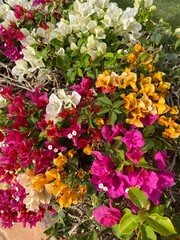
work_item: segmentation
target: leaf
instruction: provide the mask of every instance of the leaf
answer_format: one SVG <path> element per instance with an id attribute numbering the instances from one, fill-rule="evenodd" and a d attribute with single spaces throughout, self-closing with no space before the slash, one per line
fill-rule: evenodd
<path id="1" fill-rule="evenodd" d="M 125 240 L 130 240 L 132 238 L 133 234 L 134 233 L 126 234 L 121 234 L 119 229 L 119 225 L 117 224 L 113 226 L 112 227 L 112 231 L 115 236 L 120 239 Z"/>
<path id="2" fill-rule="evenodd" d="M 88 240 L 98 240 L 98 238 L 97 234 L 95 230 L 93 230 L 88 238 Z"/>
<path id="3" fill-rule="evenodd" d="M 114 56 L 115 55 L 111 52 L 109 52 L 105 54 L 104 57 L 107 58 L 113 58 Z"/>
<path id="4" fill-rule="evenodd" d="M 56 59 L 56 66 L 61 69 L 66 70 L 68 70 L 70 66 L 70 60 L 68 56 L 69 55 L 66 55 L 62 57 L 61 56 L 57 56 Z"/>
<path id="5" fill-rule="evenodd" d="M 147 220 L 151 228 L 156 232 L 164 236 L 168 236 L 174 234 L 176 234 L 176 232 L 173 225 L 171 221 L 168 217 L 163 217 L 156 213 L 154 213 L 149 215 Z"/>
<path id="6" fill-rule="evenodd" d="M 151 227 L 147 226 L 141 225 L 140 229 L 142 240 L 156 240 L 157 238 L 156 234 L 154 232 Z"/>
<path id="7" fill-rule="evenodd" d="M 132 232 L 136 229 L 137 229 L 139 222 L 139 220 L 138 216 L 130 213 L 126 213 L 128 214 L 125 214 L 118 225 L 119 225 L 119 229 L 121 234 L 128 234 Z"/>
<path id="8" fill-rule="evenodd" d="M 154 147 L 154 143 L 153 139 L 145 139 L 145 143 L 144 148 L 143 146 L 141 150 L 144 152 L 146 152 Z"/>
<path id="9" fill-rule="evenodd" d="M 147 203 L 148 203 L 148 199 L 146 195 L 143 191 L 136 187 L 130 187 L 128 193 L 128 195 L 130 199 L 137 207 L 141 209 L 146 207 Z"/>
<path id="10" fill-rule="evenodd" d="M 112 126 L 114 125 L 117 119 L 117 116 L 115 112 L 111 111 L 109 114 L 108 119 L 109 117 L 109 121 Z"/>
<path id="11" fill-rule="evenodd" d="M 165 211 L 165 205 L 159 204 L 161 205 L 155 206 L 154 205 L 152 209 L 150 209 L 150 213 L 153 214 L 151 213 L 156 213 L 162 216 L 164 215 Z"/>
<path id="12" fill-rule="evenodd" d="M 153 125 L 148 125 L 150 126 L 146 126 L 143 131 L 143 135 L 144 137 L 148 137 L 148 136 L 153 134 L 155 131 L 155 126 Z"/>
<path id="13" fill-rule="evenodd" d="M 110 99 L 106 97 L 99 97 L 98 100 L 99 102 L 104 104 L 105 105 L 112 105 L 112 103 Z"/>
<path id="14" fill-rule="evenodd" d="M 113 108 L 119 108 L 124 102 L 120 100 L 116 101 L 113 103 Z"/>
<path id="15" fill-rule="evenodd" d="M 107 106 L 103 107 L 98 111 L 97 115 L 96 113 L 97 116 L 102 115 L 108 113 L 110 111 L 109 107 L 105 107 Z"/>
<path id="16" fill-rule="evenodd" d="M 143 224 L 144 221 L 146 221 L 148 216 L 147 213 L 144 209 L 140 209 L 138 212 L 138 216 L 141 224 Z"/>

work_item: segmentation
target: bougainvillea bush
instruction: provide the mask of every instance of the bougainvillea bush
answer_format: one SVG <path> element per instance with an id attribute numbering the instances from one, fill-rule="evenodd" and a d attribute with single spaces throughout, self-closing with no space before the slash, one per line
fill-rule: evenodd
<path id="1" fill-rule="evenodd" d="M 117 4 L 102 0 L 82 1 L 49 1 L 37 0 L 20 2 L 8 1 L 1 3 L 0 18 L 1 16 L 0 33 L 1 63 L 3 82 L 0 93 L 0 170 L 2 186 L 0 192 L 0 217 L 2 226 L 11 227 L 20 221 L 24 227 L 28 224 L 32 227 L 38 222 L 43 222 L 47 238 L 75 240 L 120 239 L 179 239 L 179 214 L 174 207 L 177 177 L 176 163 L 179 153 L 180 124 L 179 120 L 178 59 L 177 55 L 179 44 L 178 36 L 180 31 L 177 29 L 174 36 L 162 20 L 155 28 L 149 19 L 153 9 L 152 1 L 135 1 L 135 7 L 122 10 Z M 163 42 L 166 35 L 168 44 L 164 47 Z"/>

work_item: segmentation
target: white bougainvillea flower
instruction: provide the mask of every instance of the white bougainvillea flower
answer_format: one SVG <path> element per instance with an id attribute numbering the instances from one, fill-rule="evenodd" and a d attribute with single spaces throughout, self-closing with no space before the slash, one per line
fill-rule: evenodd
<path id="1" fill-rule="evenodd" d="M 76 108 L 76 107 L 79 103 L 81 99 L 81 96 L 75 91 L 72 92 L 72 95 L 66 95 L 65 91 L 63 90 L 65 89 L 59 89 L 57 94 L 59 98 L 63 101 L 63 104 L 64 108 L 69 109 L 73 108 L 72 107 Z"/>
<path id="2" fill-rule="evenodd" d="M 24 60 L 24 59 L 20 59 L 16 61 L 15 62 L 16 65 L 12 68 L 12 74 L 18 76 L 18 78 L 19 82 L 25 81 L 24 80 L 24 75 L 26 75 L 28 77 L 32 77 L 33 75 L 29 70 L 27 61 Z"/>
<path id="3" fill-rule="evenodd" d="M 6 99 L 2 96 L 0 94 L 0 108 L 2 108 L 6 106 Z"/>
<path id="4" fill-rule="evenodd" d="M 52 93 L 49 98 L 49 102 L 46 107 L 46 115 L 45 120 L 47 121 L 51 120 L 55 123 L 59 122 L 61 119 L 58 115 L 61 111 L 63 105 L 63 101 L 59 98 L 53 93 Z"/>

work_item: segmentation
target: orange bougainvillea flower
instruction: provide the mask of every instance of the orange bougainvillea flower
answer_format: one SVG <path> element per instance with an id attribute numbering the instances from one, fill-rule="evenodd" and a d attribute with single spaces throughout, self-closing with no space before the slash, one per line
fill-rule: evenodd
<path id="1" fill-rule="evenodd" d="M 135 65 L 136 63 L 138 58 L 138 54 L 134 52 L 135 53 L 130 53 L 127 58 L 127 60 L 130 64 Z"/>
<path id="2" fill-rule="evenodd" d="M 179 110 L 177 106 L 175 106 L 171 108 L 170 113 L 174 115 L 175 115 L 179 113 Z"/>
<path id="3" fill-rule="evenodd" d="M 35 176 L 34 176 L 31 181 L 32 181 L 33 188 L 37 190 L 39 192 L 41 192 L 44 188 L 44 187 L 47 182 L 46 178 L 44 174 L 39 174 Z"/>
<path id="4" fill-rule="evenodd" d="M 166 104 L 165 103 L 165 99 L 161 96 L 159 99 L 158 103 L 155 103 L 156 108 L 157 106 L 158 114 L 162 114 L 167 113 L 170 109 L 170 107 Z"/>
<path id="5" fill-rule="evenodd" d="M 96 121 L 96 123 L 98 127 L 98 129 L 101 129 L 104 124 L 104 122 L 103 118 L 97 118 Z"/>
<path id="6" fill-rule="evenodd" d="M 55 179 L 59 179 L 60 180 L 61 179 L 60 174 L 57 170 L 58 169 L 53 168 L 53 169 L 48 170 L 50 171 L 46 171 L 45 176 L 46 174 L 46 179 L 47 183 L 54 181 Z"/>
<path id="7" fill-rule="evenodd" d="M 106 88 L 108 88 L 110 81 L 110 76 L 109 71 L 104 71 L 103 73 L 98 75 L 97 80 L 95 84 L 97 88 L 101 87 Z"/>
<path id="8" fill-rule="evenodd" d="M 180 137 L 180 125 L 172 120 L 169 125 L 169 128 L 165 129 L 163 133 L 163 137 L 167 137 L 166 138 L 168 137 L 174 139 Z"/>
<path id="9" fill-rule="evenodd" d="M 72 160 L 73 156 L 78 152 L 73 149 L 72 149 L 68 151 L 67 155 L 70 160 L 71 158 Z"/>
<path id="10" fill-rule="evenodd" d="M 64 166 L 67 162 L 68 158 L 67 160 L 67 157 L 60 152 L 58 155 L 58 157 L 53 160 L 54 164 L 56 165 L 58 170 L 60 171 L 64 170 Z"/>
<path id="11" fill-rule="evenodd" d="M 135 111 L 132 113 L 132 117 L 128 118 L 126 118 L 126 123 L 128 123 L 132 125 L 135 125 L 137 127 L 143 127 L 144 126 L 140 120 L 140 119 L 144 117 L 144 115 L 142 115 L 142 117 L 140 112 L 136 114 Z"/>
<path id="12" fill-rule="evenodd" d="M 137 74 L 132 72 L 127 71 L 125 72 L 124 72 L 120 75 L 115 74 L 117 73 L 112 72 L 111 75 L 111 80 L 110 80 L 112 85 L 115 86 L 116 86 L 120 88 L 125 89 L 130 86 L 131 86 L 134 91 L 138 91 L 138 89 L 136 85 L 137 79 Z"/>
<path id="13" fill-rule="evenodd" d="M 85 175 L 85 171 L 84 173 L 83 169 L 80 169 L 76 172 L 79 174 L 77 174 L 80 179 L 83 179 Z"/>
<path id="14" fill-rule="evenodd" d="M 63 191 L 68 188 L 68 185 L 67 184 L 62 182 L 58 179 L 57 179 L 51 183 L 46 184 L 45 187 L 45 188 L 47 192 L 52 194 L 56 197 L 57 197 L 61 194 L 62 194 Z"/>
<path id="15" fill-rule="evenodd" d="M 153 103 L 148 97 L 147 95 L 143 94 L 142 98 L 139 100 L 138 106 L 140 107 L 140 103 L 143 103 L 144 105 L 143 109 L 142 107 L 142 112 L 145 113 L 153 115 L 156 115 L 157 114 L 157 110 L 155 105 Z"/>
<path id="16" fill-rule="evenodd" d="M 167 117 L 163 115 L 164 116 L 160 116 L 157 120 L 160 125 L 165 125 L 167 128 L 172 120 L 171 116 L 170 118 L 167 118 Z"/>
<path id="17" fill-rule="evenodd" d="M 71 188 L 67 188 L 69 189 L 66 189 L 66 191 L 64 191 L 62 195 L 57 199 L 59 200 L 57 200 L 61 208 L 63 208 L 63 207 L 67 208 L 73 204 L 77 204 L 78 202 L 78 193 L 74 193 Z"/>
<path id="18" fill-rule="evenodd" d="M 164 82 L 162 80 L 156 88 L 157 93 L 158 91 L 159 96 L 161 96 L 165 98 L 167 94 L 169 89 L 170 89 L 170 85 L 172 85 L 168 82 Z"/>
<path id="19" fill-rule="evenodd" d="M 88 144 L 83 150 L 83 152 L 87 155 L 92 155 L 92 147 Z"/>
<path id="20" fill-rule="evenodd" d="M 137 97 L 136 93 L 130 93 L 126 96 L 125 94 L 121 94 L 121 96 L 125 101 L 126 102 L 124 106 L 128 111 L 131 107 L 136 108 L 137 106 L 137 102 L 136 95 Z"/>
<path id="21" fill-rule="evenodd" d="M 140 52 L 145 49 L 138 43 L 136 45 L 135 43 L 134 50 L 134 51 L 139 53 Z"/>
<path id="22" fill-rule="evenodd" d="M 152 76 L 153 82 L 159 82 L 163 81 L 163 76 L 166 74 L 162 72 L 157 71 L 159 72 L 156 73 Z"/>
<path id="23" fill-rule="evenodd" d="M 78 193 L 80 199 L 83 199 L 86 192 L 87 192 L 87 188 L 86 185 L 81 186 L 83 185 L 81 185 L 77 187 Z"/>

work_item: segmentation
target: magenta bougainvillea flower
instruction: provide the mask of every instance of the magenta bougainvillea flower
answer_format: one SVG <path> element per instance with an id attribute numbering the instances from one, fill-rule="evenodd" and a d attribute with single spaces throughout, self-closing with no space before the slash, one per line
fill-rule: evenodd
<path id="1" fill-rule="evenodd" d="M 127 130 L 123 127 L 122 123 L 117 123 L 119 124 L 116 124 L 112 127 L 108 125 L 109 126 L 105 125 L 103 126 L 101 130 L 101 133 L 103 137 L 106 141 L 111 143 L 113 141 L 114 137 L 118 136 L 125 132 Z"/>
<path id="2" fill-rule="evenodd" d="M 145 115 L 145 118 L 141 118 L 140 120 L 144 126 L 155 124 L 153 123 L 158 119 L 159 115 L 158 114 L 154 115 L 149 115 L 151 114 L 147 115 L 149 114 Z"/>
<path id="3" fill-rule="evenodd" d="M 157 166 L 158 168 L 162 170 L 165 169 L 166 165 L 166 160 L 168 157 L 167 152 L 165 151 L 161 151 L 163 152 L 159 151 L 155 154 L 154 159 L 156 160 Z"/>
<path id="4" fill-rule="evenodd" d="M 139 149 L 144 146 L 144 141 L 142 133 L 138 130 L 133 129 L 131 130 L 126 132 L 124 137 L 121 137 L 121 141 L 123 141 L 129 149 L 130 148 L 137 148 Z"/>
<path id="5" fill-rule="evenodd" d="M 121 216 L 121 212 L 116 208 L 112 207 L 111 203 L 110 202 L 110 207 L 105 206 L 101 206 L 96 209 L 92 211 L 92 213 L 96 221 L 103 225 L 107 227 L 110 227 L 116 224 L 120 221 Z"/>
<path id="6" fill-rule="evenodd" d="M 76 84 L 72 86 L 71 85 L 71 89 L 75 90 L 77 92 L 82 96 L 86 96 L 91 88 L 92 88 L 92 80 L 89 78 L 87 78 L 83 77 L 81 82 L 80 84 Z"/>

